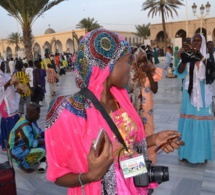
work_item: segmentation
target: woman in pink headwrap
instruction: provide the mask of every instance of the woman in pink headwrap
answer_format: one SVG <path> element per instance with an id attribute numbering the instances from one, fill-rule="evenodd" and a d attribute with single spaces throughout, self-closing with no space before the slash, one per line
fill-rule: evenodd
<path id="1" fill-rule="evenodd" d="M 101 103 L 116 125 L 121 136 L 122 136 L 128 150 L 120 143 L 99 111 L 94 106 L 90 100 L 79 93 L 67 96 L 63 96 L 59 97 L 51 103 L 46 120 L 46 127 L 45 136 L 48 166 L 47 178 L 58 185 L 68 187 L 69 189 L 68 194 L 72 195 L 76 194 L 97 195 L 106 194 L 110 195 L 117 194 L 131 195 L 136 194 L 147 194 L 147 188 L 135 187 L 132 177 L 125 179 L 118 162 L 131 156 L 135 157 L 139 153 L 144 154 L 147 160 L 147 148 L 161 143 L 174 135 L 179 136 L 180 134 L 175 131 L 167 130 L 146 138 L 141 120 L 131 102 L 125 87 L 129 79 L 130 62 L 131 58 L 130 48 L 127 42 L 116 33 L 103 29 L 97 29 L 87 34 L 81 41 L 79 47 L 76 59 L 75 70 L 77 76 L 75 81 L 80 88 L 87 88 L 94 94 Z M 92 145 L 101 128 L 105 129 L 104 146 L 99 156 L 95 157 Z M 183 142 L 175 139 L 168 143 L 164 149 L 165 152 L 169 152 L 180 146 Z M 157 186 L 157 184 L 150 184 L 149 188 Z"/>

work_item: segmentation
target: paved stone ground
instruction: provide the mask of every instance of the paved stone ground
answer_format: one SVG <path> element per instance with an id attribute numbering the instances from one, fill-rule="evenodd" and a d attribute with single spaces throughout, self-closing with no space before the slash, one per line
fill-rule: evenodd
<path id="1" fill-rule="evenodd" d="M 164 154 L 162 153 L 157 156 L 157 165 L 169 166 L 170 181 L 162 183 L 155 191 L 153 195 L 215 195 L 215 162 L 208 162 L 207 164 L 199 165 L 192 165 L 178 160 L 177 151 L 170 154 Z M 181 100 L 181 80 L 176 78 L 170 79 L 165 78 L 165 71 L 163 78 L 159 83 L 159 88 L 158 93 L 154 96 L 155 106 L 155 119 L 156 133 L 165 129 L 177 129 Z M 29 174 L 24 173 L 15 166 L 17 189 L 18 195 L 60 195 L 67 194 L 67 190 L 52 183 L 46 180 L 46 174 L 40 174 L 36 172 Z M 60 77 L 60 80 L 57 95 L 70 94 L 76 92 L 77 89 L 74 83 L 74 74 L 70 72 L 65 76 Z M 44 123 L 48 105 L 51 99 L 48 92 L 47 92 L 43 107 L 41 109 L 41 116 L 39 122 L 40 127 L 44 128 Z M 0 162 L 6 161 L 6 153 L 0 151 Z M 161 67 L 164 67 L 164 61 L 162 61 Z M 48 85 L 46 90 L 48 91 Z"/>

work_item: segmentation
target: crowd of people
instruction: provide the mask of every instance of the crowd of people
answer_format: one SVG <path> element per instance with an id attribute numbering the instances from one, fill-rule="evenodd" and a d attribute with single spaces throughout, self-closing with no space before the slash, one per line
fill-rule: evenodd
<path id="1" fill-rule="evenodd" d="M 30 166 L 40 161 L 38 171 L 44 173 L 48 164 L 47 179 L 61 186 L 68 187 L 68 194 L 149 194 L 150 190 L 157 187 L 157 183 L 151 183 L 146 187 L 136 187 L 132 177 L 127 178 L 123 170 L 122 164 L 131 158 L 134 162 L 137 157 L 152 161 L 152 164 L 156 164 L 156 152 L 155 147 L 159 147 L 168 154 L 178 148 L 179 160 L 188 162 L 192 164 L 205 163 L 209 160 L 214 160 L 214 117 L 213 100 L 215 93 L 213 89 L 215 74 L 215 58 L 213 42 L 206 42 L 204 36 L 199 34 L 194 35 L 189 50 L 193 52 L 192 59 L 188 53 L 188 49 L 175 47 L 174 50 L 169 46 L 166 51 L 166 66 L 162 69 L 155 65 L 158 65 L 162 50 L 156 47 L 152 50 L 150 46 L 139 46 L 132 49 L 125 40 L 116 33 L 105 29 L 99 28 L 88 33 L 81 41 L 76 56 L 68 61 L 66 56 L 52 55 L 46 55 L 44 60 L 29 61 L 25 68 L 23 62 L 10 60 L 8 64 L 1 59 L 0 85 L 1 133 L 2 149 L 6 148 L 2 140 L 7 139 L 11 156 L 22 170 L 28 173 L 34 171 Z M 177 130 L 164 130 L 155 134 L 154 113 L 154 104 L 153 95 L 159 91 L 158 82 L 163 78 L 163 69 L 174 78 L 183 79 L 181 111 Z M 46 81 L 49 85 L 51 98 L 56 95 L 56 87 L 60 76 L 69 68 L 74 66 L 75 80 L 80 90 L 75 94 L 58 97 L 51 102 L 46 118 L 46 128 L 45 132 L 38 127 L 37 123 L 40 113 L 40 102 L 42 102 L 46 92 Z M 101 128 L 105 130 L 100 154 L 96 157 L 93 146 Z M 98 101 L 103 110 L 99 113 L 98 106 L 93 100 L 92 96 Z M 110 119 L 117 127 L 117 132 L 111 129 Z M 103 117 L 105 113 L 109 115 L 110 121 Z M 6 72 L 9 66 L 11 75 Z M 8 120 L 11 126 L 5 125 Z M 26 112 L 23 111 L 26 105 Z M 88 92 L 83 94 L 83 90 Z"/>
<path id="2" fill-rule="evenodd" d="M 0 141 L 1 148 L 3 151 L 10 150 L 12 158 L 17 162 L 18 166 L 24 171 L 29 173 L 34 171 L 29 167 L 39 161 L 41 162 L 37 170 L 43 173 L 46 168 L 46 164 L 44 158 L 45 150 L 44 141 L 44 137 L 42 137 L 43 141 L 41 144 L 39 139 L 41 134 L 45 130 L 41 130 L 37 125 L 35 117 L 38 117 L 42 103 L 45 97 L 47 84 L 49 85 L 50 95 L 50 101 L 56 96 L 57 85 L 60 75 L 60 69 L 63 67 L 64 71 L 66 71 L 70 62 L 66 61 L 63 56 L 56 54 L 54 59 L 52 55 L 45 55 L 43 60 L 40 58 L 34 61 L 30 60 L 16 58 L 15 60 L 12 59 L 5 61 L 0 58 L 0 110 L 1 118 Z M 7 141 L 9 145 L 5 145 L 5 140 Z M 61 68 L 57 68 L 61 64 L 63 64 Z M 40 151 L 42 146 L 44 151 Z M 41 153 L 41 155 L 37 155 Z"/>

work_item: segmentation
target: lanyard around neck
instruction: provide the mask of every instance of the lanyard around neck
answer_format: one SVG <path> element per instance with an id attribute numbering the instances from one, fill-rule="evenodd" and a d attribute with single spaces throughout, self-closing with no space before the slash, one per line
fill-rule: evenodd
<path id="1" fill-rule="evenodd" d="M 94 105 L 97 110 L 99 110 L 102 115 L 108 124 L 110 128 L 117 138 L 119 142 L 123 145 L 126 150 L 128 151 L 128 149 L 123 138 L 122 137 L 118 129 L 113 121 L 105 109 L 93 93 L 87 88 L 82 88 L 80 92 L 78 93 L 80 94 L 91 100 L 91 101 Z"/>

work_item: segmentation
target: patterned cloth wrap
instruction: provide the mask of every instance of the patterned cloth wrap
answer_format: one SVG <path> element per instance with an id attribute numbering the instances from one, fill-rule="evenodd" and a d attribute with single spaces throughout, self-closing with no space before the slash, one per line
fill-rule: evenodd
<path id="1" fill-rule="evenodd" d="M 48 111 L 46 122 L 46 129 L 45 133 L 47 156 L 48 164 L 47 179 L 54 182 L 58 178 L 64 175 L 72 172 L 77 174 L 89 171 L 88 170 L 87 156 L 91 147 L 92 139 L 96 138 L 101 127 L 105 129 L 113 145 L 118 141 L 105 120 L 99 112 L 89 100 L 78 93 L 71 95 L 59 97 L 52 102 Z M 116 62 L 120 57 L 130 52 L 130 48 L 128 44 L 122 37 L 115 33 L 104 29 L 99 28 L 89 33 L 81 40 L 78 51 L 75 64 L 76 83 L 79 88 L 88 87 L 99 100 L 104 89 L 103 84 L 113 69 Z M 84 187 L 85 193 L 91 195 L 112 194 L 123 194 L 127 195 L 134 194 L 147 194 L 147 188 L 136 188 L 133 183 L 133 178 L 124 179 L 122 172 L 118 167 L 118 162 L 115 157 L 114 163 L 101 181 L 90 183 Z M 135 145 L 138 146 L 138 150 L 142 152 L 146 151 L 146 146 L 144 129 L 141 121 L 129 98 L 126 89 L 119 89 L 113 86 L 110 90 L 114 97 L 119 102 L 120 106 L 130 117 L 135 123 L 137 128 L 135 138 L 134 136 Z M 82 194 L 81 187 L 69 188 L 68 194 Z M 158 184 L 153 184 L 149 187 L 154 187 Z"/>

